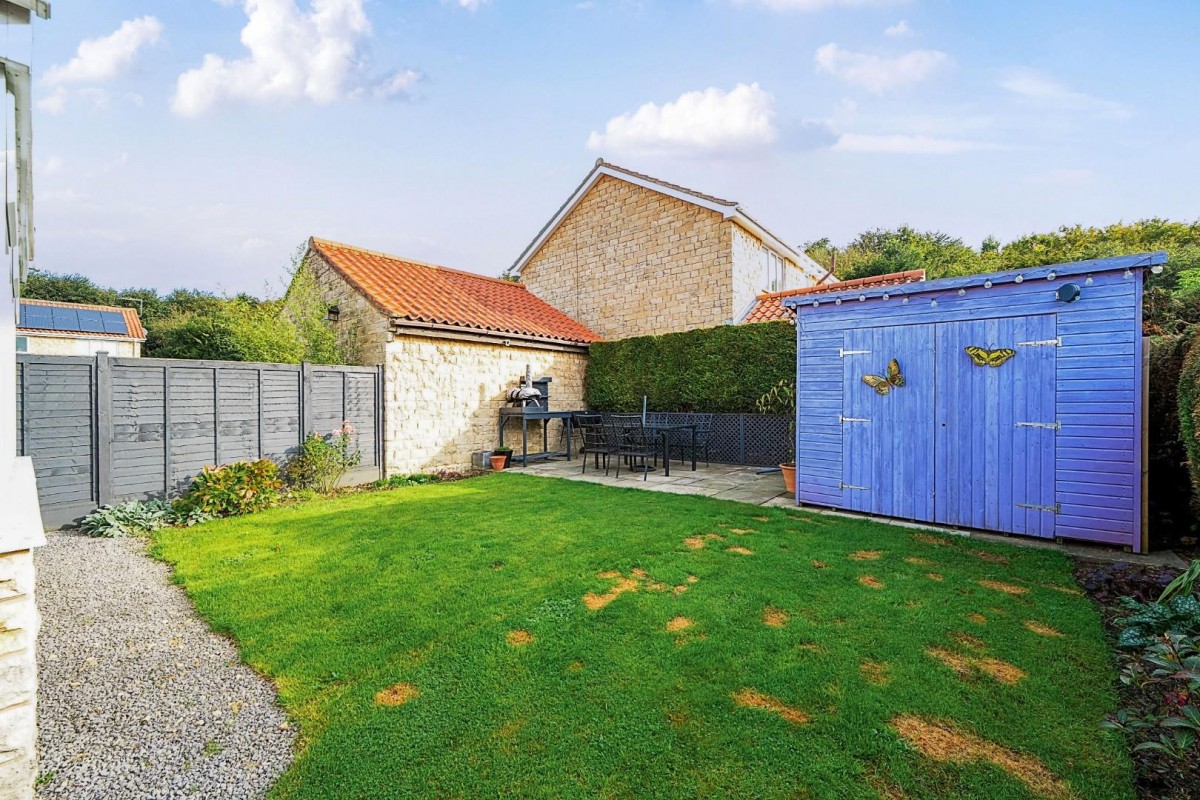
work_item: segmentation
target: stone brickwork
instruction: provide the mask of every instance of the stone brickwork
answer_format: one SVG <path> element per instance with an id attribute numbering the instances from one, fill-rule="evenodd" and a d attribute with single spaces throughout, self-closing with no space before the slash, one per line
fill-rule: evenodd
<path id="1" fill-rule="evenodd" d="M 740 316 L 751 308 L 758 294 L 769 291 L 782 291 L 811 285 L 813 281 L 809 278 L 789 259 L 784 259 L 782 284 L 772 289 L 768 272 L 768 252 L 762 240 L 734 224 L 732 233 L 733 269 L 733 303 L 736 315 Z"/>
<path id="2" fill-rule="evenodd" d="M 34 569 L 31 549 L 0 554 L 0 800 L 28 800 L 33 797 L 33 786 L 36 775 L 35 743 L 36 739 L 36 706 L 37 672 L 35 660 L 35 643 L 40 620 L 34 602 Z"/>
<path id="3" fill-rule="evenodd" d="M 379 364 L 384 362 L 389 329 L 389 317 L 382 312 L 318 254 L 310 252 L 304 265 L 311 270 L 323 299 L 327 305 L 337 305 L 339 310 L 339 320 L 331 325 L 337 337 L 339 345 L 350 363 L 367 366 Z"/>
<path id="4" fill-rule="evenodd" d="M 582 410 L 587 354 L 402 335 L 386 346 L 385 383 L 387 474 L 423 472 L 439 468 L 462 469 L 470 467 L 472 454 L 498 447 L 498 418 L 507 390 L 515 387 L 529 363 L 534 377 L 551 376 L 551 409 Z M 520 425 L 510 421 L 505 443 L 520 451 Z M 530 450 L 541 449 L 540 426 L 530 426 Z M 551 423 L 551 449 L 557 449 L 559 423 Z"/>
<path id="5" fill-rule="evenodd" d="M 739 311 L 733 305 L 732 224 L 715 212 L 609 176 L 602 176 L 521 271 L 521 280 L 533 293 L 608 339 L 672 332 L 725 324 Z"/>
<path id="6" fill-rule="evenodd" d="M 141 357 L 141 342 L 110 339 L 94 339 L 78 337 L 63 337 L 32 335 L 22 332 L 17 335 L 26 338 L 27 344 L 24 352 L 37 355 L 70 356 L 92 356 L 101 351 L 108 352 L 111 357 Z"/>

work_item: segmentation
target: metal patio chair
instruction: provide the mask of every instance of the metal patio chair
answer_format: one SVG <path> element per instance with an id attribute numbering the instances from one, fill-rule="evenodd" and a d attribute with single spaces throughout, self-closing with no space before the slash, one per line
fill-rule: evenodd
<path id="1" fill-rule="evenodd" d="M 607 476 L 609 468 L 609 458 L 617 449 L 606 434 L 603 419 L 599 414 L 574 414 L 573 419 L 573 426 L 580 431 L 582 438 L 582 473 L 586 473 L 586 466 L 589 454 L 593 457 L 596 469 L 601 468 L 601 457 L 603 457 L 603 467 Z"/>
<path id="2" fill-rule="evenodd" d="M 636 469 L 640 459 L 644 481 L 647 479 L 650 468 L 649 460 L 653 459 L 656 466 L 658 451 L 658 436 L 643 425 L 640 415 L 612 415 L 606 427 L 611 443 L 615 444 L 617 460 L 616 477 L 619 479 L 622 461 L 628 461 L 631 468 Z"/>
<path id="3" fill-rule="evenodd" d="M 695 413 L 687 415 L 687 423 L 696 425 L 695 449 L 697 457 L 702 455 L 706 466 L 710 466 L 709 458 L 710 442 L 713 430 L 715 415 L 710 413 Z M 671 433 L 670 448 L 673 455 L 677 455 L 681 462 L 688 460 L 692 455 L 692 439 L 690 431 L 676 431 Z"/>

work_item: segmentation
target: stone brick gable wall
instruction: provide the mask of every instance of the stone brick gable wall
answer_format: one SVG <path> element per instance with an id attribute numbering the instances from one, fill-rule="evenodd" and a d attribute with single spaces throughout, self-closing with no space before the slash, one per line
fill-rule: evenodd
<path id="1" fill-rule="evenodd" d="M 352 364 L 369 366 L 383 363 L 389 330 L 389 317 L 382 312 L 333 268 L 318 254 L 310 252 L 305 262 L 305 267 L 311 270 L 326 305 L 337 305 L 339 309 L 339 321 L 331 324 L 340 345 Z"/>
<path id="2" fill-rule="evenodd" d="M 528 363 L 535 378 L 551 376 L 551 408 L 557 410 L 582 410 L 587 354 L 401 335 L 386 346 L 385 379 L 387 470 L 389 475 L 428 471 L 436 468 L 465 469 L 471 466 L 472 454 L 498 447 L 498 418 L 507 390 L 516 386 Z M 520 452 L 520 425 L 511 421 L 506 431 L 506 444 Z M 530 424 L 530 452 L 541 449 L 540 424 Z M 550 422 L 551 449 L 558 449 L 560 423 Z"/>
<path id="3" fill-rule="evenodd" d="M 767 280 L 767 254 L 762 240 L 734 224 L 732 236 L 733 264 L 733 285 L 735 314 L 739 315 L 748 310 L 758 294 L 770 290 Z M 813 280 L 800 270 L 793 261 L 784 259 L 783 284 L 775 290 L 780 291 L 813 285 Z"/>
<path id="4" fill-rule="evenodd" d="M 720 214 L 609 176 L 603 175 L 522 270 L 521 281 L 535 294 L 608 339 L 681 331 L 727 323 L 734 315 L 732 272 L 732 223 L 725 221 Z"/>

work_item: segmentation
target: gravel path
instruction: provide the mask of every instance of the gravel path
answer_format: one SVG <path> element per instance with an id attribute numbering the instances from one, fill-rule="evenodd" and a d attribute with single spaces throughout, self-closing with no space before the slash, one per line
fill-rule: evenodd
<path id="1" fill-rule="evenodd" d="M 241 663 L 232 643 L 208 630 L 181 589 L 170 583 L 168 567 L 147 557 L 141 541 L 92 539 L 78 534 L 56 532 L 36 554 L 38 607 L 44 620 L 38 642 L 40 684 L 38 709 L 41 799 L 108 800 L 207 798 L 230 800 L 261 797 L 292 760 L 294 736 L 269 684 Z"/>

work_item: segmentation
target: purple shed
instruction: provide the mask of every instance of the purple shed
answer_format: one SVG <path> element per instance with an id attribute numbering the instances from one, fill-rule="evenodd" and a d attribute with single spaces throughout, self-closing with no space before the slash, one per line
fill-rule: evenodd
<path id="1" fill-rule="evenodd" d="M 1048 538 L 1079 539 L 1143 550 L 1143 350 L 1141 326 L 1144 270 L 1166 263 L 1162 252 L 785 299 L 796 311 L 798 346 L 797 387 L 797 502 L 952 526 Z"/>

